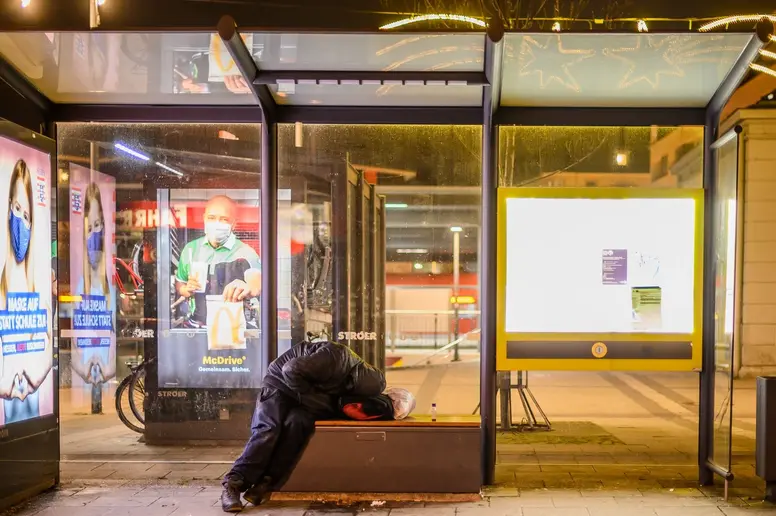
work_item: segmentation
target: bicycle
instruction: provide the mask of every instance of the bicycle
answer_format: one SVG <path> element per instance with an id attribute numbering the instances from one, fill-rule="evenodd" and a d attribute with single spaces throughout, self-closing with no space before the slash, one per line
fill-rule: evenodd
<path id="1" fill-rule="evenodd" d="M 122 423 L 130 429 L 138 433 L 144 433 L 145 417 L 144 410 L 146 366 L 152 361 L 143 361 L 138 364 L 134 364 L 130 361 L 125 364 L 129 366 L 131 373 L 120 382 L 117 388 L 115 396 L 115 401 L 117 414 Z"/>

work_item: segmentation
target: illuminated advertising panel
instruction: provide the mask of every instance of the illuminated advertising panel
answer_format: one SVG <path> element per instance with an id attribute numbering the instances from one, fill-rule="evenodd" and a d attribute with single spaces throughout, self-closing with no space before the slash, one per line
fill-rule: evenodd
<path id="1" fill-rule="evenodd" d="M 0 229 L 0 427 L 54 414 L 54 389 L 52 327 L 52 287 L 51 184 L 51 155 L 0 136 L 0 207 L 3 222 Z"/>
<path id="2" fill-rule="evenodd" d="M 700 365 L 702 249 L 700 224 L 702 220 L 702 190 L 508 188 L 499 190 L 499 368 L 503 370 L 558 369 L 690 370 Z"/>

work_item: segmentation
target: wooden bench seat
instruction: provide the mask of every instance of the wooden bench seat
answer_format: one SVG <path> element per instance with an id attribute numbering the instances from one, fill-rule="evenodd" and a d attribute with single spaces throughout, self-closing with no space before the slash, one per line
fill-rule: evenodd
<path id="1" fill-rule="evenodd" d="M 342 420 L 317 422 L 315 433 L 291 477 L 283 488 L 282 492 L 319 493 L 478 493 L 481 487 L 480 448 L 481 438 L 479 417 L 465 416 L 458 417 L 440 416 L 433 422 L 429 416 L 416 416 L 398 421 L 360 421 Z"/>

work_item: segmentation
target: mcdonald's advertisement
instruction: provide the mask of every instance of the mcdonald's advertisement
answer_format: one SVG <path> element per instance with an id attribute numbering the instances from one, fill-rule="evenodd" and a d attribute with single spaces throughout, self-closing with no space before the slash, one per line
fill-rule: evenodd
<path id="1" fill-rule="evenodd" d="M 160 212 L 170 213 L 170 217 L 185 216 L 186 225 L 173 220 L 161 225 L 158 234 L 158 248 L 161 272 L 170 276 L 171 293 L 158 296 L 159 332 L 157 338 L 159 388 L 258 388 L 261 384 L 260 312 L 262 267 L 260 256 L 259 190 L 196 190 L 170 190 L 169 206 L 185 206 L 185 215 L 160 205 Z M 279 304 L 281 308 L 290 304 L 290 233 L 288 229 L 288 218 L 283 216 L 279 217 Z"/>
<path id="2" fill-rule="evenodd" d="M 54 402 L 53 349 L 51 327 L 52 305 L 51 210 L 51 162 L 48 154 L 0 136 L 0 196 L 4 223 L 0 227 L 0 427 L 53 414 Z"/>

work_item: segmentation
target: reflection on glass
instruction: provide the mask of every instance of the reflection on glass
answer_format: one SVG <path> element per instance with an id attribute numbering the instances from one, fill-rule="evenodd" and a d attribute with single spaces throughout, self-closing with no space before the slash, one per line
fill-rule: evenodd
<path id="1" fill-rule="evenodd" d="M 738 148 L 739 142 L 738 138 L 734 138 L 717 150 L 717 200 L 715 206 L 716 238 L 713 244 L 717 277 L 715 284 L 715 354 L 714 401 L 715 411 L 714 424 L 713 461 L 722 468 L 731 470 L 732 434 L 732 378 L 735 372 L 734 337 L 735 303 L 737 216 Z"/>
<path id="2" fill-rule="evenodd" d="M 129 367 L 144 361 L 155 364 L 146 379 L 146 430 L 163 419 L 179 421 L 217 419 L 213 396 L 229 396 L 201 391 L 196 397 L 198 406 L 187 408 L 188 399 L 179 399 L 178 404 L 159 411 L 159 391 L 171 388 L 226 389 L 255 386 L 260 381 L 259 312 L 261 265 L 259 258 L 259 173 L 260 137 L 259 125 L 235 124 L 58 124 L 59 192 L 68 202 L 59 204 L 59 279 L 61 344 L 60 353 L 61 412 L 76 421 L 92 412 L 114 412 L 113 394 L 117 384 L 129 374 Z M 288 254 L 290 234 L 281 232 L 280 248 Z M 251 412 L 252 399 L 243 407 L 234 404 L 233 410 Z M 117 417 L 114 424 L 123 429 Z"/>
<path id="3" fill-rule="evenodd" d="M 702 149 L 703 131 L 701 127 L 584 127 L 521 126 L 500 128 L 499 186 L 562 187 L 633 187 L 668 188 L 677 187 L 698 188 L 702 186 Z"/>
<path id="4" fill-rule="evenodd" d="M 389 368 L 388 382 L 420 394 L 417 412 L 425 413 L 436 402 L 440 414 L 472 414 L 478 403 L 479 284 L 478 245 L 480 202 L 481 133 L 479 127 L 303 125 L 303 138 L 296 138 L 294 125 L 279 126 L 279 189 L 290 188 L 292 205 L 304 205 L 310 215 L 315 237 L 302 249 L 307 260 L 292 260 L 295 297 L 292 335 L 294 339 L 324 330 L 330 338 L 352 347 L 378 366 Z M 459 353 L 461 362 L 441 388 L 420 390 L 404 370 L 389 371 L 392 366 L 414 366 L 420 375 L 428 371 L 428 365 L 451 363 L 455 357 L 453 343 L 456 326 L 461 336 Z M 454 252 L 452 227 L 459 227 L 459 296 L 457 313 L 454 296 Z M 371 216 L 372 192 L 386 208 L 375 217 Z"/>
<path id="5" fill-rule="evenodd" d="M 211 33 L 60 33 L 49 34 L 31 32 L 0 35 L 0 54 L 14 66 L 51 100 L 65 103 L 76 102 L 167 104 L 254 104 L 255 100 L 218 36 Z M 248 37 L 249 48 L 259 55 L 262 48 L 253 48 Z"/>

